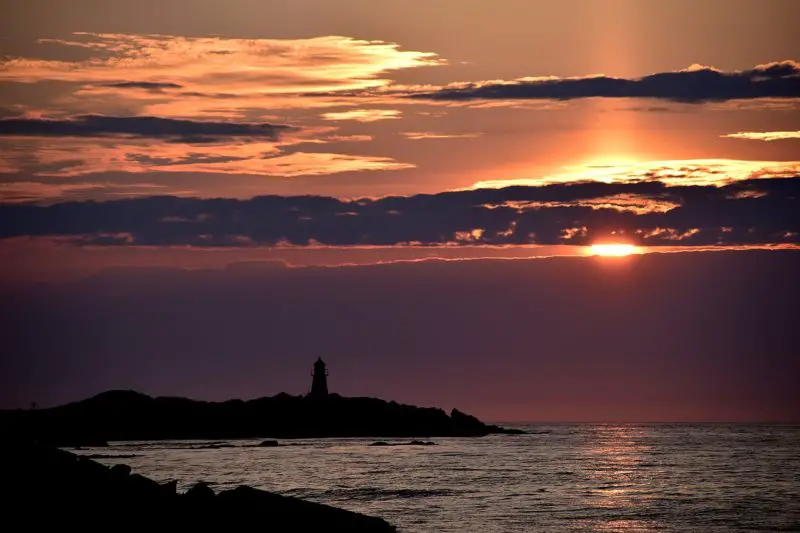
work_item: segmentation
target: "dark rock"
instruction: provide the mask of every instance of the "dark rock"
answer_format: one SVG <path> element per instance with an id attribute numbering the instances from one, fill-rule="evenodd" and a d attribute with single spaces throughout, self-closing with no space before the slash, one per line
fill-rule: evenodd
<path id="1" fill-rule="evenodd" d="M 258 446 L 261 447 L 277 447 L 282 445 L 276 440 L 266 440 L 261 442 Z"/>
<path id="2" fill-rule="evenodd" d="M 177 480 L 173 480 L 161 484 L 162 491 L 166 494 L 170 494 L 172 495 L 177 494 Z"/>
<path id="3" fill-rule="evenodd" d="M 494 425 L 490 425 L 489 428 L 491 433 L 499 434 L 514 435 L 518 435 L 527 434 L 527 432 L 523 430 L 515 428 L 505 428 Z M 542 433 L 549 433 L 547 432 L 539 432 Z"/>
<path id="4" fill-rule="evenodd" d="M 76 461 L 79 468 L 88 473 L 91 473 L 96 476 L 109 476 L 111 471 L 107 467 L 88 458 L 84 456 L 76 456 Z"/>
<path id="5" fill-rule="evenodd" d="M 128 485 L 129 485 L 128 490 L 133 493 L 154 499 L 160 498 L 165 495 L 165 492 L 159 483 L 153 480 L 139 474 L 133 474 L 127 477 Z"/>
<path id="6" fill-rule="evenodd" d="M 213 498 L 215 494 L 208 484 L 203 482 L 198 482 L 186 492 L 184 496 L 187 498 L 190 498 L 194 500 L 207 500 Z"/>
<path id="7" fill-rule="evenodd" d="M 110 473 L 117 476 L 124 477 L 130 475 L 131 471 L 131 467 L 127 465 L 121 464 L 117 464 L 110 467 Z"/>
<path id="8" fill-rule="evenodd" d="M 183 531 L 192 529 L 229 531 L 252 528 L 252 524 L 260 524 L 265 531 L 299 532 L 391 533 L 396 529 L 383 520 L 328 506 L 245 487 L 223 492 L 215 496 L 213 490 L 205 484 L 199 483 L 182 496 L 174 492 L 174 482 L 163 485 L 137 474 L 123 475 L 124 468 L 109 469 L 95 462 L 63 450 L 31 443 L 21 444 L 0 440 L 0 467 L 5 485 L 14 489 L 3 493 L 3 523 L 25 523 L 27 529 L 38 530 L 50 525 L 55 512 L 60 529 L 78 528 L 84 530 L 109 529 L 108 516 L 116 516 L 127 529 L 153 530 L 156 526 Z M 44 511 L 31 513 L 30 508 Z"/>
<path id="9" fill-rule="evenodd" d="M 461 412 L 456 409 L 452 409 L 450 417 L 460 430 L 466 433 L 471 433 L 477 436 L 480 435 L 484 435 L 489 433 L 489 427 L 487 426 L 475 417 Z"/>
<path id="10" fill-rule="evenodd" d="M 229 516 L 241 516 L 245 514 L 257 523 L 267 520 L 271 523 L 282 524 L 282 531 L 325 532 L 372 533 L 394 532 L 395 528 L 380 518 L 363 515 L 323 504 L 319 504 L 255 489 L 245 486 L 241 486 L 235 489 L 221 492 L 217 497 L 215 502 Z"/>

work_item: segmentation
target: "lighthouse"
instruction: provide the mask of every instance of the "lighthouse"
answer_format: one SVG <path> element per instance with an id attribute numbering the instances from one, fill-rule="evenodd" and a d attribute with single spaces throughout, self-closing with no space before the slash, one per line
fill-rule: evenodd
<path id="1" fill-rule="evenodd" d="M 328 394 L 327 377 L 328 373 L 324 361 L 319 357 L 313 366 L 311 391 L 310 392 L 309 397 L 316 398 L 326 398 Z"/>

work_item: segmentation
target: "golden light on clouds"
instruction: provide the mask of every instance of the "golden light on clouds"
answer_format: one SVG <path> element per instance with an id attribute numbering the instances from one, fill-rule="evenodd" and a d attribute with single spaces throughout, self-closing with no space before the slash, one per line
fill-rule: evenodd
<path id="1" fill-rule="evenodd" d="M 472 133 L 451 133 L 423 132 L 401 132 L 401 135 L 410 140 L 419 140 L 442 139 L 456 139 L 477 138 L 483 134 L 478 132 Z"/>
<path id="2" fill-rule="evenodd" d="M 341 112 L 329 112 L 321 114 L 322 119 L 330 121 L 341 121 L 350 120 L 360 122 L 372 122 L 390 119 L 397 119 L 401 118 L 401 111 L 390 109 L 357 109 Z"/>
<path id="3" fill-rule="evenodd" d="M 488 180 L 476 182 L 470 189 L 485 188 L 500 188 L 512 186 L 537 186 L 578 182 L 631 183 L 650 181 L 656 181 L 671 185 L 721 186 L 735 182 L 749 179 L 789 177 L 800 173 L 800 161 L 761 161 L 726 159 L 706 159 L 616 162 L 612 157 L 606 165 L 601 158 L 595 160 L 590 164 L 563 166 L 563 172 L 536 177 L 512 179 Z"/>
<path id="4" fill-rule="evenodd" d="M 721 136 L 725 138 L 767 141 L 771 141 L 795 139 L 800 139 L 800 131 L 773 131 L 769 132 L 740 132 Z"/>
<path id="5" fill-rule="evenodd" d="M 141 173 L 152 172 L 171 172 L 292 177 L 334 174 L 344 172 L 412 169 L 414 165 L 386 157 L 319 152 L 283 151 L 274 143 L 222 143 L 205 146 L 176 143 L 155 143 L 144 141 L 122 141 L 118 139 L 63 139 L 58 145 L 36 138 L 27 140 L 14 150 L 0 151 L 5 157 L 10 170 L 22 171 L 26 165 L 35 164 L 39 169 L 38 174 L 42 176 L 76 177 L 94 173 L 113 172 Z"/>
<path id="6" fill-rule="evenodd" d="M 213 37 L 203 38 L 162 35 L 143 35 L 81 32 L 73 34 L 72 40 L 42 39 L 46 43 L 91 50 L 103 56 L 81 61 L 67 61 L 11 58 L 0 61 L 0 80 L 21 82 L 58 81 L 105 84 L 124 89 L 140 87 L 158 89 L 203 89 L 223 94 L 280 93 L 369 88 L 388 84 L 389 80 L 379 78 L 382 73 L 392 70 L 443 64 L 436 54 L 412 51 L 400 51 L 398 44 L 336 36 L 328 36 L 303 39 L 248 39 Z"/>
<path id="7" fill-rule="evenodd" d="M 77 32 L 67 39 L 40 39 L 40 43 L 84 50 L 95 57 L 74 61 L 10 57 L 0 59 L 0 81 L 30 83 L 54 81 L 82 84 L 60 105 L 76 112 L 98 112 L 102 107 L 139 106 L 147 113 L 165 116 L 226 116 L 237 110 L 260 108 L 311 107 L 331 104 L 330 99 L 314 98 L 297 99 L 296 95 L 336 91 L 378 89 L 393 83 L 385 74 L 417 67 L 442 65 L 447 63 L 434 53 L 400 49 L 396 43 L 339 36 L 287 39 L 255 39 Z"/>

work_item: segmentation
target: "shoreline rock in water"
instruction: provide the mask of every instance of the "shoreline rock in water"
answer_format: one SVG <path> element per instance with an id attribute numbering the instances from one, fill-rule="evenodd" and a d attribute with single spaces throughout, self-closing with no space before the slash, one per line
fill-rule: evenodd
<path id="1" fill-rule="evenodd" d="M 76 526 L 81 529 L 111 529 L 139 527 L 156 530 L 169 526 L 184 532 L 189 529 L 231 531 L 234 527 L 273 532 L 312 532 L 389 533 L 397 530 L 383 519 L 244 486 L 216 493 L 205 484 L 199 483 L 184 494 L 177 493 L 175 481 L 163 484 L 133 473 L 127 465 L 106 466 L 63 450 L 28 442 L 11 444 L 5 441 L 0 447 L 0 468 L 7 491 L 3 499 L 5 523 L 14 523 L 15 518 L 25 525 L 25 529 L 36 530 L 48 524 L 57 524 L 60 529 Z"/>
<path id="2" fill-rule="evenodd" d="M 0 411 L 0 432 L 18 435 L 60 447 L 91 446 L 102 445 L 109 441 L 187 439 L 225 440 L 230 439 L 369 438 L 392 439 L 396 438 L 473 437 L 495 434 L 518 434 L 522 431 L 486 424 L 474 417 L 454 409 L 448 414 L 443 409 L 411 406 L 374 398 L 344 397 L 334 394 L 322 398 L 284 394 L 244 401 L 209 402 L 170 397 L 152 397 L 133 391 L 109 391 L 81 401 L 46 409 Z"/>

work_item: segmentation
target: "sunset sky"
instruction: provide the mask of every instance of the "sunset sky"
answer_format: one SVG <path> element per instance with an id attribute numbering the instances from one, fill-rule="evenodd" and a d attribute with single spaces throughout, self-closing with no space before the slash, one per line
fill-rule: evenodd
<path id="1" fill-rule="evenodd" d="M 494 420 L 800 420 L 800 359 L 796 329 L 800 232 L 800 2 L 793 0 L 495 0 L 228 0 L 137 0 L 6 0 L 0 7 L 0 283 L 5 345 L 0 368 L 0 407 L 61 403 L 115 387 L 212 399 L 306 392 L 309 364 L 321 354 L 331 365 L 331 388 L 340 392 L 467 409 Z"/>

